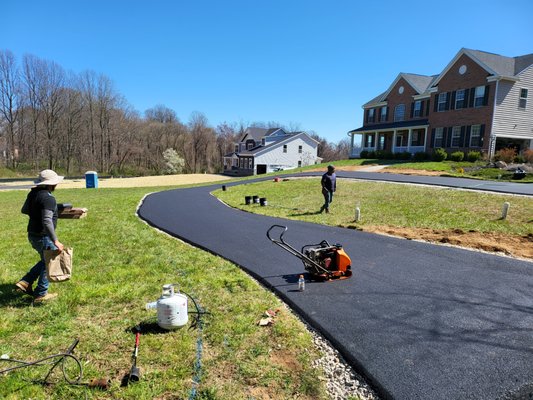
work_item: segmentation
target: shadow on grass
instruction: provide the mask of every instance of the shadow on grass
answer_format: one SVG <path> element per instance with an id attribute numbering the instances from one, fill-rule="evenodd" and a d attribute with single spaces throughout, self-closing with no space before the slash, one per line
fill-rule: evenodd
<path id="1" fill-rule="evenodd" d="M 17 292 L 14 284 L 0 284 L 0 307 L 14 307 L 18 308 L 27 307 L 32 304 L 32 297 L 28 295 Z"/>
<path id="2" fill-rule="evenodd" d="M 321 214 L 321 211 L 319 210 L 315 211 L 308 211 L 297 213 L 292 213 L 287 215 L 295 217 L 298 216 L 305 216 L 316 215 Z"/>
<path id="3" fill-rule="evenodd" d="M 152 334 L 162 334 L 167 333 L 172 331 L 166 330 L 160 327 L 154 319 L 148 319 L 150 320 L 145 320 L 134 326 L 128 327 L 125 331 L 134 334 L 139 330 L 141 335 Z"/>

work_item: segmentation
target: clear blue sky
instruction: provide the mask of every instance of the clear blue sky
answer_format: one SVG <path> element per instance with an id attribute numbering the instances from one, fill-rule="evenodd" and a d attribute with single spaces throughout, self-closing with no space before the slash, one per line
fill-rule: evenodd
<path id="1" fill-rule="evenodd" d="M 508 56 L 517 56 L 533 52 L 533 0 L 360 1 L 268 0 L 261 1 L 101 0 L 19 0 L 1 0 L 0 49 L 12 50 L 19 60 L 26 53 L 54 61 L 70 71 L 93 70 L 111 77 L 117 91 L 140 113 L 159 103 L 174 109 L 182 122 L 187 122 L 193 110 L 203 112 L 213 127 L 224 121 L 233 122 L 277 121 L 284 124 L 299 124 L 301 129 L 313 131 L 333 142 L 346 138 L 346 132 L 362 125 L 362 104 L 386 90 L 400 72 L 432 75 L 440 72 L 462 47 L 486 51 Z"/>

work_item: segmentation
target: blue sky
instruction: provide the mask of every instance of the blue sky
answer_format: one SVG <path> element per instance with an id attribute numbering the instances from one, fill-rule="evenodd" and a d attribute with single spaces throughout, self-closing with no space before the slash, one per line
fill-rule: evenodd
<path id="1" fill-rule="evenodd" d="M 54 61 L 70 71 L 94 70 L 111 78 L 117 91 L 140 113 L 159 103 L 174 109 L 182 122 L 187 122 L 192 112 L 199 111 L 205 114 L 212 126 L 225 122 L 275 121 L 313 131 L 333 142 L 343 139 L 348 131 L 362 125 L 362 104 L 386 90 L 400 71 L 430 75 L 440 73 L 462 47 L 486 51 L 508 56 L 533 53 L 533 0 L 359 1 L 270 0 L 258 1 L 103 0 L 35 1 L 1 0 L 0 49 L 12 50 L 19 60 L 26 53 Z"/>

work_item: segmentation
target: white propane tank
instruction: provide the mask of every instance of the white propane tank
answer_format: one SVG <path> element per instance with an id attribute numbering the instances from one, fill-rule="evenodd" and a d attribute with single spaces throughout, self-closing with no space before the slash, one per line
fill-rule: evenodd
<path id="1" fill-rule="evenodd" d="M 160 327 L 167 330 L 178 329 L 186 325 L 188 321 L 188 312 L 187 297 L 183 294 L 174 292 L 174 285 L 168 284 L 163 286 L 163 293 L 161 297 L 157 302 L 157 322 Z"/>

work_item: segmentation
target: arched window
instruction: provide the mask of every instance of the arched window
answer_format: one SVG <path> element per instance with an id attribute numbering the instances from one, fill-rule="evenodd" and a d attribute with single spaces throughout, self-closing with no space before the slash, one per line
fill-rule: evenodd
<path id="1" fill-rule="evenodd" d="M 400 104 L 396 106 L 394 112 L 394 122 L 403 121 L 405 116 L 405 106 L 404 104 Z"/>

